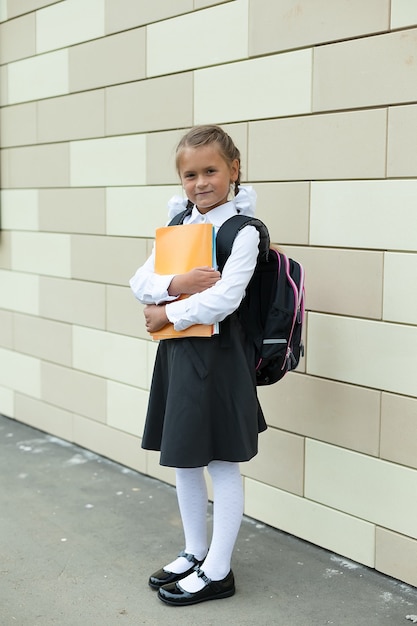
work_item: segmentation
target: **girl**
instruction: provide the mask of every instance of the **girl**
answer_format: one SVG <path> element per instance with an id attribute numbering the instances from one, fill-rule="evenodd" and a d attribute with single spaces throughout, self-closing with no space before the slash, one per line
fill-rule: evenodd
<path id="1" fill-rule="evenodd" d="M 155 332 L 171 321 L 176 330 L 183 330 L 194 324 L 212 324 L 220 321 L 220 333 L 209 338 L 189 337 L 162 340 L 158 347 L 142 444 L 144 449 L 161 450 L 160 464 L 176 468 L 176 489 L 185 538 L 185 548 L 177 558 L 150 576 L 149 585 L 158 590 L 158 597 L 167 604 L 186 605 L 231 596 L 235 593 L 234 577 L 230 567 L 232 554 L 243 514 L 243 491 L 239 462 L 247 461 L 257 453 L 258 433 L 267 428 L 256 394 L 253 347 L 246 338 L 235 313 L 255 268 L 258 253 L 259 233 L 253 226 L 247 226 L 237 235 L 222 274 L 212 267 L 199 267 L 183 275 L 163 276 L 154 274 L 154 252 L 130 281 L 134 294 L 145 306 L 144 314 L 148 332 Z M 229 136 L 218 126 L 196 126 L 181 139 L 176 152 L 176 165 L 186 196 L 186 201 L 174 197 L 169 204 L 171 218 L 188 207 L 183 224 L 212 223 L 216 233 L 225 220 L 238 213 L 253 215 L 256 194 L 252 189 L 240 187 L 240 153 Z M 214 503 L 212 540 L 208 551 L 206 514 L 208 501 L 204 467 L 208 469 L 213 485 Z M 231 187 L 236 197 L 228 202 Z M 189 298 L 178 300 L 180 294 L 188 294 Z"/>

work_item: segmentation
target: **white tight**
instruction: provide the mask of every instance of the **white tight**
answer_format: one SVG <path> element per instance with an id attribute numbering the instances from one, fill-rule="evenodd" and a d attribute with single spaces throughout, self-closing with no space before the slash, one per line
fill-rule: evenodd
<path id="1" fill-rule="evenodd" d="M 202 568 L 207 576 L 214 580 L 221 580 L 229 573 L 232 554 L 239 530 L 243 513 L 243 486 L 238 463 L 232 463 L 224 461 L 212 461 L 207 468 L 212 481 L 214 498 L 213 513 L 213 531 L 211 544 Z M 177 496 L 183 525 L 185 540 L 185 551 L 195 555 L 199 560 L 203 559 L 207 551 L 207 488 L 204 475 L 204 467 L 198 468 L 176 468 L 176 480 Z M 169 571 L 181 572 L 187 570 L 190 564 L 183 559 L 178 559 L 164 567 Z M 186 585 L 187 579 L 183 579 L 181 586 Z"/>
<path id="2" fill-rule="evenodd" d="M 207 510 L 208 500 L 207 487 L 204 475 L 204 468 L 201 467 L 197 468 L 176 468 L 176 485 L 177 497 L 183 526 L 185 541 L 185 551 L 196 556 L 197 560 L 203 560 L 207 553 Z"/>

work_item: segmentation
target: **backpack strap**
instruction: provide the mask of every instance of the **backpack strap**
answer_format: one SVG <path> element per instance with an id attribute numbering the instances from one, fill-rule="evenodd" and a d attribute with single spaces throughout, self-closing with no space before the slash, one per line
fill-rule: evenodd
<path id="1" fill-rule="evenodd" d="M 268 230 L 265 224 L 260 219 L 242 215 L 235 215 L 225 221 L 219 229 L 216 238 L 216 253 L 218 268 L 221 273 L 227 260 L 231 252 L 234 240 L 239 231 L 249 225 L 254 226 L 258 231 L 260 236 L 258 260 L 268 260 L 270 244 L 270 238 Z"/>
<path id="2" fill-rule="evenodd" d="M 186 217 L 192 213 L 192 206 L 189 206 L 183 211 L 174 216 L 168 225 L 170 226 L 177 225 L 181 225 Z"/>

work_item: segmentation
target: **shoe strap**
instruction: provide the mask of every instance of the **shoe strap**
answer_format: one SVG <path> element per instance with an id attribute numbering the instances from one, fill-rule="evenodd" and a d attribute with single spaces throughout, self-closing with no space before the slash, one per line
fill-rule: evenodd
<path id="1" fill-rule="evenodd" d="M 199 578 L 202 578 L 206 585 L 210 587 L 213 591 L 218 592 L 224 591 L 224 587 L 222 586 L 226 580 L 231 574 L 232 577 L 232 587 L 233 585 L 233 575 L 231 571 L 224 580 L 220 581 L 214 581 L 208 577 L 206 575 L 202 569 L 198 565 L 194 570 Z"/>
<path id="2" fill-rule="evenodd" d="M 206 585 L 210 585 L 212 582 L 212 580 L 206 576 L 203 570 L 199 567 L 197 567 L 196 570 L 197 576 L 200 578 L 202 578 Z"/>
<path id="3" fill-rule="evenodd" d="M 195 564 L 196 566 L 199 562 L 199 561 L 193 554 L 187 553 L 183 550 L 178 554 L 178 557 L 182 557 L 189 561 L 189 562 Z"/>

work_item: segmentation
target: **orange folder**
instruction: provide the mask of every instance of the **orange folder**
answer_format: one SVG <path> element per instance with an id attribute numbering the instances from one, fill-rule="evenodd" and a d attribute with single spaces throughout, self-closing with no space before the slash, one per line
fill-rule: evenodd
<path id="1" fill-rule="evenodd" d="M 214 238 L 214 229 L 210 223 L 200 224 L 180 225 L 163 227 L 156 229 L 155 248 L 155 272 L 162 275 L 185 273 L 196 267 L 207 266 L 212 267 L 215 253 Z M 209 337 L 216 332 L 214 325 L 196 324 L 182 331 L 175 331 L 173 325 L 170 323 L 152 335 L 153 339 L 159 340 L 170 338 L 178 338 L 192 336 Z M 189 296 L 182 295 L 180 300 Z"/>

